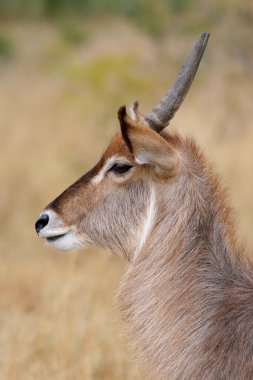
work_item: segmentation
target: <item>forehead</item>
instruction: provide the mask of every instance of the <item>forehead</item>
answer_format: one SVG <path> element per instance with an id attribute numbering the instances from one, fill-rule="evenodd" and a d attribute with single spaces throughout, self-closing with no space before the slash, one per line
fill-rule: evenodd
<path id="1" fill-rule="evenodd" d="M 114 156 L 123 156 L 130 159 L 132 158 L 132 154 L 129 151 L 122 137 L 121 133 L 117 133 L 113 138 L 112 140 L 106 149 L 103 155 L 102 160 L 105 161 Z"/>

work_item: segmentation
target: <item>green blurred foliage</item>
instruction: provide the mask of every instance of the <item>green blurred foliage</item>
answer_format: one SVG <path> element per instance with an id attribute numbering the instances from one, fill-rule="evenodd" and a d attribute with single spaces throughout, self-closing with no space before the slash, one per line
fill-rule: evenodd
<path id="1" fill-rule="evenodd" d="M 145 30 L 153 35 L 161 35 L 166 24 L 167 17 L 169 13 L 174 11 L 178 12 L 188 8 L 190 4 L 194 4 L 194 0 L 158 0 L 156 1 L 150 0 L 66 0 L 11 0 L 0 3 L 0 17 L 37 18 L 56 19 L 69 17 L 73 16 L 78 17 L 89 16 L 92 14 L 104 13 L 111 14 L 119 14 L 130 18 Z"/>
<path id="2" fill-rule="evenodd" d="M 5 35 L 1 35 L 0 33 L 0 59 L 4 59 L 5 60 L 11 57 L 13 52 L 12 45 L 9 39 Z"/>
<path id="3" fill-rule="evenodd" d="M 121 0 L 8 0 L 8 1 L 0 3 L 0 11 L 2 15 L 12 15 L 29 16 L 33 15 L 51 17 L 58 16 L 66 12 L 74 13 L 78 14 L 82 13 L 99 12 L 117 12 L 122 14 L 131 15 L 138 12 L 144 12 L 148 10 L 152 10 L 158 6 L 159 8 L 159 3 L 181 9 L 189 5 L 188 4 L 193 2 L 193 0 L 159 0 L 155 2 L 150 0 L 127 0 L 129 1 Z M 177 5 L 178 2 L 181 5 Z"/>
<path id="4" fill-rule="evenodd" d="M 88 18 L 93 15 L 105 14 L 112 15 L 118 15 L 129 18 L 150 34 L 156 37 L 167 33 L 169 25 L 176 19 L 176 28 L 185 23 L 185 15 L 191 14 L 194 21 L 196 15 L 201 15 L 202 22 L 217 22 L 228 12 L 233 11 L 252 22 L 252 15 L 253 11 L 249 1 L 244 2 L 237 0 L 208 0 L 204 1 L 196 0 L 105 0 L 5 0 L 0 0 L 0 18 L 31 19 L 61 20 L 81 19 Z M 65 37 L 75 43 L 79 40 L 80 34 L 70 29 L 66 31 Z M 189 29 L 196 29 L 196 26 L 190 24 Z"/>
<path id="5" fill-rule="evenodd" d="M 79 45 L 84 43 L 88 41 L 89 37 L 88 32 L 79 26 L 78 23 L 74 23 L 71 21 L 67 20 L 63 20 L 60 24 L 58 29 L 61 36 L 63 40 L 67 43 L 71 45 Z"/>
<path id="6" fill-rule="evenodd" d="M 168 0 L 168 1 L 170 4 L 173 11 L 178 12 L 184 11 L 193 5 L 194 1 L 192 0 Z"/>
<path id="7" fill-rule="evenodd" d="M 231 12 L 236 14 L 247 22 L 252 23 L 253 16 L 253 8 L 249 1 L 244 2 L 237 0 L 207 0 L 203 1 L 199 0 L 140 0 L 0 0 L 0 19 L 39 19 L 56 21 L 65 23 L 62 29 L 62 38 L 68 42 L 75 44 L 81 43 L 85 36 L 82 36 L 78 29 L 70 25 L 77 20 L 87 20 L 94 16 L 102 15 L 117 16 L 122 16 L 130 19 L 134 22 L 142 29 L 155 37 L 169 34 L 169 28 L 197 34 L 205 28 L 222 22 Z"/>
<path id="8" fill-rule="evenodd" d="M 199 9 L 204 7 L 208 8 L 213 7 L 217 9 L 225 10 L 233 8 L 248 8 L 247 1 L 243 2 L 236 0 L 213 0 L 215 1 L 209 0 L 202 2 L 198 0 L 140 0 L 56 0 L 0 0 L 0 16 L 14 17 L 44 17 L 49 18 L 60 17 L 65 14 L 86 15 L 100 12 L 105 13 L 117 13 L 128 16 L 132 16 L 137 14 L 145 16 L 148 13 L 151 20 L 155 16 L 153 12 L 157 12 L 156 9 L 158 9 L 159 15 L 162 16 L 162 12 L 183 12 L 191 8 Z"/>

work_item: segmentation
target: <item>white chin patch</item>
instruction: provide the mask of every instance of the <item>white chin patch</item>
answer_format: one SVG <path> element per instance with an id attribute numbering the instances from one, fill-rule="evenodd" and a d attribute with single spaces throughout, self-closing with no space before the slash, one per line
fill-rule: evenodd
<path id="1" fill-rule="evenodd" d="M 83 241 L 76 235 L 75 231 L 70 231 L 65 234 L 57 237 L 49 237 L 47 238 L 47 242 L 52 246 L 58 250 L 65 251 L 70 251 L 79 249 L 84 246 Z"/>

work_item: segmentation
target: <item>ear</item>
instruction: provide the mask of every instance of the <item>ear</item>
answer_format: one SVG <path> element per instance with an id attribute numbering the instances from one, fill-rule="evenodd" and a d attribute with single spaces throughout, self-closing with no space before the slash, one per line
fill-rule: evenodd
<path id="1" fill-rule="evenodd" d="M 139 107 L 139 103 L 138 101 L 134 101 L 131 107 L 130 108 L 130 113 L 131 119 L 140 123 L 142 123 L 144 119 L 144 115 L 140 112 Z"/>
<path id="2" fill-rule="evenodd" d="M 156 132 L 150 128 L 143 125 L 138 122 L 133 120 L 127 115 L 125 106 L 119 108 L 118 114 L 123 138 L 128 147 L 129 151 L 133 154 L 138 164 L 150 164 L 155 166 L 156 173 L 163 177 L 169 177 L 173 175 L 179 163 L 179 158 L 175 149 L 162 137 Z"/>

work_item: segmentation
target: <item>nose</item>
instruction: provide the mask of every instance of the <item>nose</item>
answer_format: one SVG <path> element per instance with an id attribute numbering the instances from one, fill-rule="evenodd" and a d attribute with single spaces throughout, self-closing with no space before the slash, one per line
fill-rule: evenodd
<path id="1" fill-rule="evenodd" d="M 48 223 L 49 221 L 49 216 L 46 214 L 42 214 L 38 220 L 37 220 L 35 224 L 35 228 L 37 232 L 38 234 L 42 228 L 43 229 Z"/>

